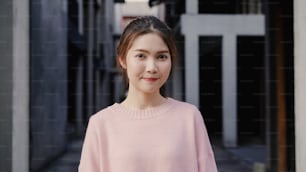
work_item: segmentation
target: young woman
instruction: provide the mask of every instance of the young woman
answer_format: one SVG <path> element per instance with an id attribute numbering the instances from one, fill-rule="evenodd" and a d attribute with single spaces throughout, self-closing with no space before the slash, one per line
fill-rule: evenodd
<path id="1" fill-rule="evenodd" d="M 132 21 L 125 29 L 120 40 L 117 51 L 117 60 L 128 83 L 128 94 L 124 101 L 120 103 L 116 103 L 98 112 L 90 118 L 83 146 L 81 158 L 79 166 L 79 172 L 217 172 L 214 156 L 203 120 L 202 115 L 196 107 L 190 104 L 178 101 L 162 95 L 160 90 L 167 80 L 177 55 L 175 43 L 170 29 L 165 24 L 155 17 L 148 16 L 138 18 Z"/>

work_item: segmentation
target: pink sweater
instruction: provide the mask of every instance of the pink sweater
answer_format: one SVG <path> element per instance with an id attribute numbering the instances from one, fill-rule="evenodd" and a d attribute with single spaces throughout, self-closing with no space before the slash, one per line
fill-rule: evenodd
<path id="1" fill-rule="evenodd" d="M 195 106 L 169 98 L 167 102 L 157 107 L 142 110 L 128 109 L 117 103 L 102 110 L 90 118 L 83 147 L 79 168 L 79 172 L 217 172 L 214 156 L 203 120 L 201 114 Z"/>

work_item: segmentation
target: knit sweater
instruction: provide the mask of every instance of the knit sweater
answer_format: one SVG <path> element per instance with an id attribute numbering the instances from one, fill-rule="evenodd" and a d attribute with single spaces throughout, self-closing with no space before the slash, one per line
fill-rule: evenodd
<path id="1" fill-rule="evenodd" d="M 145 109 L 129 109 L 120 104 L 116 103 L 98 112 L 90 118 L 83 145 L 81 158 L 79 166 L 79 172 L 217 172 L 214 156 L 207 133 L 202 116 L 198 109 L 193 105 L 175 100 L 168 97 L 166 102 L 156 107 Z"/>

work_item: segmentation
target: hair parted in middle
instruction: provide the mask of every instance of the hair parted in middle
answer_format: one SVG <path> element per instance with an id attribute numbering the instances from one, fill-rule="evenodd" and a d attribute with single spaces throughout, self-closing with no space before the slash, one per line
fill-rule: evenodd
<path id="1" fill-rule="evenodd" d="M 160 36 L 161 38 L 165 43 L 168 47 L 170 54 L 171 58 L 171 62 L 175 65 L 175 64 L 177 60 L 177 50 L 175 41 L 174 36 L 170 28 L 166 24 L 156 17 L 152 16 L 141 16 L 143 17 L 138 17 L 130 22 L 125 28 L 120 38 L 119 45 L 118 43 L 116 58 L 117 56 L 117 66 L 123 70 L 124 79 L 128 82 L 126 71 L 121 67 L 119 62 L 120 60 L 125 62 L 128 51 L 132 46 L 135 39 L 139 36 L 150 33 L 154 33 Z"/>

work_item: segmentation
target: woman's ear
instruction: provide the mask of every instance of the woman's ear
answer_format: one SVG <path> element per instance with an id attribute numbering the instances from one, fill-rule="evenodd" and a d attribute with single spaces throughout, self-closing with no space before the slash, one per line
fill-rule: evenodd
<path id="1" fill-rule="evenodd" d="M 126 69 L 126 64 L 124 60 L 123 61 L 121 57 L 118 58 L 120 66 L 124 69 Z"/>

